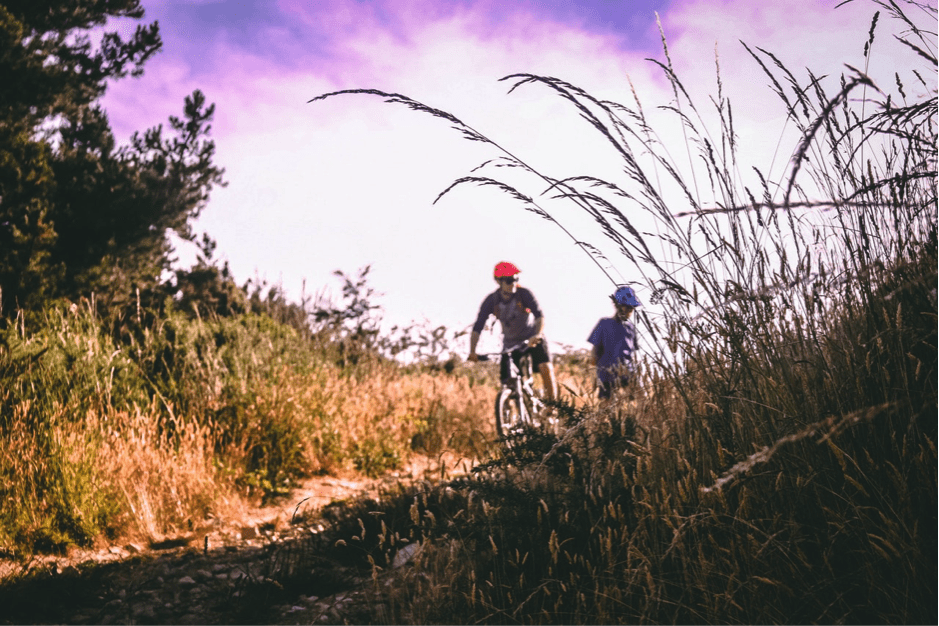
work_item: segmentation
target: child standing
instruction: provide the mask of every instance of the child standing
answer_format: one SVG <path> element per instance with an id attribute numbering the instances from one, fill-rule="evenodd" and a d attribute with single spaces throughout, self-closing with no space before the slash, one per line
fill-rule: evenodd
<path id="1" fill-rule="evenodd" d="M 599 399 L 609 399 L 614 389 L 627 386 L 634 372 L 634 355 L 637 350 L 637 334 L 634 324 L 629 320 L 635 309 L 641 305 L 632 288 L 627 286 L 620 286 L 611 297 L 615 307 L 615 317 L 600 319 L 587 340 L 593 345 L 592 357 L 596 367 L 599 384 Z"/>

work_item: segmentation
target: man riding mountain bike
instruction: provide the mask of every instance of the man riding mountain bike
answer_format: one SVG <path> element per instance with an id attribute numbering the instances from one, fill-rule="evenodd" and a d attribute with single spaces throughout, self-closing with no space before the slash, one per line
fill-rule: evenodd
<path id="1" fill-rule="evenodd" d="M 557 398 L 557 382 L 546 340 L 542 334 L 544 323 L 544 316 L 532 292 L 518 285 L 518 275 L 520 271 L 514 264 L 504 261 L 495 265 L 493 277 L 499 285 L 498 289 L 486 297 L 481 306 L 471 334 L 468 361 L 475 362 L 479 360 L 476 350 L 480 335 L 490 315 L 498 318 L 502 326 L 504 351 L 514 348 L 510 354 L 502 354 L 501 377 L 504 382 L 509 376 L 509 365 L 508 358 L 512 358 L 517 367 L 526 344 L 534 366 L 541 375 L 545 392 L 545 399 L 550 402 Z"/>

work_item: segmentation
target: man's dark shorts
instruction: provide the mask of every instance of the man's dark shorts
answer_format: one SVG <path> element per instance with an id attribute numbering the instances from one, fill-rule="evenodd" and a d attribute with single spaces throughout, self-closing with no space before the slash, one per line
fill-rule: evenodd
<path id="1" fill-rule="evenodd" d="M 532 361 L 533 371 L 538 372 L 541 363 L 551 363 L 551 357 L 546 339 L 542 338 L 541 342 L 537 345 L 528 349 L 527 353 L 531 355 Z M 503 354 L 500 365 L 500 371 L 501 381 L 504 382 L 509 378 L 509 372 L 510 368 L 507 354 Z M 522 354 L 524 353 L 522 349 L 516 350 L 511 353 L 512 358 L 518 367 Z"/>

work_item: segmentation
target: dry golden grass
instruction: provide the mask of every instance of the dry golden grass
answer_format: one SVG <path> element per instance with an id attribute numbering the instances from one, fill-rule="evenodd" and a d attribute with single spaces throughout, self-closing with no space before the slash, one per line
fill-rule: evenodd
<path id="1" fill-rule="evenodd" d="M 98 469 L 116 491 L 123 495 L 128 537 L 157 542 L 175 530 L 200 523 L 210 514 L 222 518 L 244 504 L 231 483 L 213 464 L 213 444 L 210 429 L 190 421 L 179 423 L 176 439 L 172 442 L 160 434 L 160 415 L 157 411 L 145 412 L 139 410 L 132 412 L 114 412 L 105 421 L 95 414 L 86 416 L 87 428 L 102 431 L 104 438 L 99 454 Z"/>
<path id="2" fill-rule="evenodd" d="M 467 378 L 425 372 L 408 374 L 391 367 L 385 367 L 361 379 L 344 376 L 338 368 L 321 371 L 315 380 L 300 378 L 290 384 L 298 391 L 298 401 L 316 415 L 312 425 L 317 430 L 332 429 L 339 449 L 349 452 L 356 446 L 380 436 L 384 441 L 392 443 L 395 450 L 403 452 L 415 447 L 431 454 L 452 446 L 464 454 L 478 454 L 494 434 L 494 423 L 490 416 L 495 396 L 495 388 L 471 384 Z M 329 470 L 329 460 L 321 457 L 309 459 L 322 469 Z"/>
<path id="3" fill-rule="evenodd" d="M 33 550 L 61 549 L 76 540 L 73 530 L 55 527 L 56 507 L 71 505 L 74 519 L 87 521 L 77 543 L 90 544 L 101 531 L 116 541 L 121 537 L 150 541 L 203 523 L 209 517 L 229 517 L 264 494 L 267 457 L 290 453 L 294 474 L 278 474 L 283 494 L 305 475 L 356 472 L 373 476 L 403 466 L 411 454 L 442 455 L 473 459 L 487 453 L 495 434 L 491 413 L 496 389 L 464 377 L 429 371 L 409 372 L 390 363 L 372 367 L 367 373 L 351 376 L 349 370 L 327 363 L 299 372 L 285 367 L 268 384 L 257 386 L 238 416 L 237 437 L 224 430 L 232 424 L 168 412 L 156 400 L 149 407 L 124 410 L 100 406 L 52 418 L 44 428 L 35 428 L 35 412 L 28 401 L 14 407 L 13 419 L 5 425 L 0 465 L 4 475 L 19 477 L 6 490 L 20 502 L 15 519 L 7 519 L 6 547 Z M 273 431 L 289 443 L 277 448 L 278 439 L 258 436 L 259 431 Z M 46 492 L 50 476 L 60 476 L 56 494 Z"/>
<path id="4" fill-rule="evenodd" d="M 936 59 L 934 3 L 875 1 L 863 54 L 871 53 L 880 11 L 892 17 L 893 36 L 912 51 L 905 71 L 878 77 L 852 69 L 840 77 L 793 73 L 770 50 L 746 47 L 781 99 L 781 109 L 801 137 L 792 152 L 792 166 L 776 180 L 739 159 L 737 132 L 719 71 L 712 111 L 700 110 L 672 68 L 667 49 L 661 67 L 675 97 L 662 107 L 685 132 L 684 143 L 664 145 L 635 94 L 635 105 L 609 102 L 555 76 L 511 75 L 512 89 L 544 88 L 563 98 L 612 149 L 615 175 L 603 180 L 587 171 L 543 173 L 453 116 L 402 95 L 355 89 L 321 97 L 367 94 L 445 120 L 466 137 L 502 153 L 446 187 L 441 197 L 466 184 L 497 187 L 571 236 L 604 272 L 610 249 L 622 254 L 633 280 L 659 310 L 638 314 L 647 367 L 642 392 L 634 400 L 598 406 L 580 369 L 572 371 L 575 407 L 562 410 L 568 428 L 557 438 L 536 433 L 516 441 L 471 478 L 404 493 L 353 513 L 337 535 L 356 539 L 369 564 L 384 567 L 401 542 L 380 540 L 390 536 L 422 542 L 416 568 L 391 589 L 375 589 L 390 601 L 378 618 L 393 623 L 935 623 L 936 619 Z M 585 244 L 559 221 L 574 205 L 593 218 L 607 239 Z M 656 228 L 636 228 L 651 217 Z"/>

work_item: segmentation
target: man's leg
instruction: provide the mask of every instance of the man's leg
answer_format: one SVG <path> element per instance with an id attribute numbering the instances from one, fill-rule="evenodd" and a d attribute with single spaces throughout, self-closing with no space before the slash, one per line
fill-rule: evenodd
<path id="1" fill-rule="evenodd" d="M 541 376 L 543 384 L 546 400 L 551 401 L 558 399 L 558 386 L 549 350 L 546 339 L 543 338 L 531 351 L 532 361 L 536 366 Z"/>
<path id="2" fill-rule="evenodd" d="M 510 368 L 509 361 L 510 355 L 506 354 L 502 354 L 500 362 L 500 383 L 505 384 L 508 379 L 510 375 Z"/>
<path id="3" fill-rule="evenodd" d="M 557 383 L 553 365 L 550 361 L 539 364 L 539 370 L 542 378 L 546 400 L 553 401 L 557 398 Z"/>

